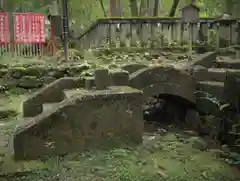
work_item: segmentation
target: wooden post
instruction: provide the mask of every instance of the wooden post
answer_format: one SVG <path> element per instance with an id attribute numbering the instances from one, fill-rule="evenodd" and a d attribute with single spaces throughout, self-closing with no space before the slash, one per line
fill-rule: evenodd
<path id="1" fill-rule="evenodd" d="M 63 16 L 63 31 L 64 47 L 64 51 L 65 61 L 68 61 L 68 0 L 62 0 Z"/>
<path id="2" fill-rule="evenodd" d="M 192 38 L 193 34 L 192 31 L 193 33 L 193 23 L 188 23 L 189 38 L 189 57 L 193 56 L 192 55 L 193 46 L 192 44 L 193 36 Z"/>

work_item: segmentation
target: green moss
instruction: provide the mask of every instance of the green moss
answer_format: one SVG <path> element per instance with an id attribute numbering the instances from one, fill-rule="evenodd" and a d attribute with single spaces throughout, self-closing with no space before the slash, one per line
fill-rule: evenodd
<path id="1" fill-rule="evenodd" d="M 149 20 L 147 19 L 156 20 L 179 20 L 182 18 L 180 17 L 159 17 L 161 16 L 157 17 L 153 17 L 149 16 L 150 17 L 143 16 L 145 17 L 108 17 L 99 19 L 96 21 L 107 20 Z M 207 20 L 212 20 L 215 18 L 207 17 L 203 17 L 200 19 Z"/>
<path id="2" fill-rule="evenodd" d="M 11 69 L 14 70 L 25 71 L 27 69 L 24 67 L 19 66 L 15 66 Z"/>
<path id="3" fill-rule="evenodd" d="M 215 181 L 217 180 L 232 181 L 239 179 L 239 172 L 225 163 L 215 157 L 209 152 L 203 152 L 198 149 L 193 148 L 192 145 L 184 141 L 179 141 L 179 135 L 177 136 L 173 133 L 168 133 L 163 139 L 158 136 L 160 135 L 150 136 L 145 136 L 145 141 L 143 145 L 135 147 L 119 148 L 108 150 L 94 150 L 81 153 L 70 154 L 63 157 L 51 158 L 44 161 L 44 164 L 37 173 L 29 174 L 23 177 L 14 178 L 16 180 L 21 181 L 46 180 L 66 180 L 66 179 L 74 181 L 99 180 L 110 181 L 190 181 Z M 36 162 L 28 165 L 33 169 L 37 165 Z M 47 167 L 47 169 L 41 169 Z"/>

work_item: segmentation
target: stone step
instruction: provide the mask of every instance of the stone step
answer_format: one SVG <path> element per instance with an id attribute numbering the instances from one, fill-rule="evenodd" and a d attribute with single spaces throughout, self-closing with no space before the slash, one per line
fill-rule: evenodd
<path id="1" fill-rule="evenodd" d="M 201 69 L 194 69 L 193 74 L 194 78 L 195 77 L 197 81 L 211 81 L 220 82 L 224 82 L 225 80 L 227 69 L 217 68 L 210 68 L 208 69 L 205 68 Z"/>
<path id="2" fill-rule="evenodd" d="M 224 93 L 223 95 L 224 89 L 224 82 L 212 81 L 200 81 L 199 83 L 198 81 L 197 88 L 197 92 L 202 92 L 201 95 L 203 95 L 203 94 L 212 98 L 216 98 L 219 102 L 220 101 L 224 100 Z"/>
<path id="3" fill-rule="evenodd" d="M 224 60 L 226 59 L 219 59 L 221 60 L 217 60 L 215 64 L 216 64 L 215 66 L 216 68 L 220 68 L 235 69 L 240 69 L 240 60 L 238 59 L 230 59 Z"/>
<path id="4" fill-rule="evenodd" d="M 58 102 L 54 103 L 44 103 L 43 106 L 43 112 L 50 111 L 48 110 L 54 109 L 59 106 L 60 103 Z"/>
<path id="5" fill-rule="evenodd" d="M 71 98 L 72 96 L 80 93 L 85 91 L 87 90 L 81 89 L 73 89 L 69 90 L 64 90 L 65 96 L 67 99 Z"/>

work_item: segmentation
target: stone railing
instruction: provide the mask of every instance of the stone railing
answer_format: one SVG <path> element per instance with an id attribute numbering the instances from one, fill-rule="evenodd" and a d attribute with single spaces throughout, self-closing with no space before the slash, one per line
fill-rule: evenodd
<path id="1" fill-rule="evenodd" d="M 157 48 L 186 46 L 186 48 L 192 49 L 199 46 L 206 47 L 210 47 L 216 49 L 240 43 L 240 34 L 238 30 L 240 29 L 240 19 L 235 19 L 221 20 L 214 18 L 201 18 L 195 22 L 188 22 L 184 21 L 180 18 L 117 18 L 99 19 L 88 28 L 82 35 L 78 37 L 78 41 L 82 49 L 97 48 L 118 48 L 122 47 Z"/>

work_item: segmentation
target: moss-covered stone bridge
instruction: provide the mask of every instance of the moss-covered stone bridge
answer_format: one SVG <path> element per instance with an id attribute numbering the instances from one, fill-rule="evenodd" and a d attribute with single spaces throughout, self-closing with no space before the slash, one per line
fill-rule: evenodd
<path id="1" fill-rule="evenodd" d="M 83 150 L 90 147 L 104 147 L 110 144 L 116 145 L 128 143 L 141 143 L 144 124 L 142 110 L 143 103 L 150 97 L 157 95 L 179 97 L 185 100 L 191 110 L 196 110 L 208 113 L 216 113 L 221 103 L 228 102 L 235 104 L 238 93 L 231 90 L 238 90 L 237 85 L 238 70 L 240 66 L 237 47 L 232 51 L 233 60 L 229 62 L 217 60 L 217 55 L 221 53 L 220 40 L 224 39 L 227 45 L 238 44 L 232 33 L 228 36 L 222 36 L 220 31 L 232 30 L 233 26 L 240 27 L 237 19 L 227 20 L 201 19 L 197 22 L 186 22 L 179 19 L 166 19 L 151 18 L 147 19 L 107 19 L 100 20 L 82 35 L 78 39 L 83 49 L 104 47 L 110 49 L 124 46 L 128 49 L 133 46 L 138 48 L 137 42 L 140 48 L 172 48 L 176 45 L 184 46 L 184 41 L 182 34 L 186 24 L 188 35 L 187 49 L 192 55 L 194 47 L 210 47 L 211 51 L 207 50 L 179 66 L 155 65 L 130 64 L 113 71 L 103 68 L 96 69 L 93 77 L 69 77 L 61 78 L 44 87 L 29 97 L 23 103 L 23 120 L 15 133 L 13 142 L 15 157 L 19 159 L 37 159 L 44 155 L 58 155 Z M 164 36 L 160 36 L 160 44 L 148 40 L 158 40 L 155 32 L 160 29 L 163 35 L 168 34 L 166 45 L 164 41 Z M 216 27 L 214 37 L 210 34 L 213 27 Z M 197 44 L 200 37 L 203 43 Z M 175 33 L 174 30 L 180 30 L 180 33 Z M 239 37 L 235 30 L 234 36 Z M 212 101 L 214 97 L 218 101 Z M 204 30 L 207 24 L 206 33 Z M 220 25 L 224 27 L 220 30 Z"/>

